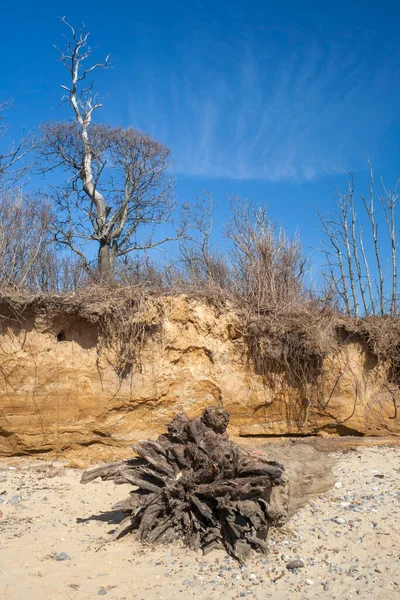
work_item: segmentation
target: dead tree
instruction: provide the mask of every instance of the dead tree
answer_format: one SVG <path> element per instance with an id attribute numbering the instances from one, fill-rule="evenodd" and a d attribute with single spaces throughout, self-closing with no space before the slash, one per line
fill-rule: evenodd
<path id="1" fill-rule="evenodd" d="M 265 553 L 267 547 L 266 540 L 269 527 L 272 523 L 280 524 L 286 515 L 274 498 L 273 487 L 285 485 L 284 466 L 251 454 L 229 440 L 226 430 L 229 420 L 229 414 L 221 408 L 206 408 L 201 417 L 189 419 L 185 413 L 178 414 L 168 426 L 168 432 L 162 435 L 155 441 L 143 441 L 133 448 L 139 457 L 105 465 L 85 472 L 82 477 L 82 483 L 87 483 L 99 477 L 103 480 L 112 480 L 117 484 L 129 483 L 135 486 L 129 497 L 115 505 L 114 509 L 126 512 L 128 516 L 122 521 L 113 537 L 118 538 L 131 531 L 135 531 L 138 539 L 151 543 L 167 542 L 179 538 L 192 549 L 202 549 L 205 554 L 214 548 L 225 548 L 228 553 L 242 562 L 252 549 Z"/>
<path id="2" fill-rule="evenodd" d="M 394 317 L 397 313 L 397 245 L 396 212 L 398 196 L 397 191 L 397 183 L 393 190 L 388 190 L 381 181 L 383 192 L 376 203 L 374 187 L 375 182 L 371 163 L 367 157 L 369 172 L 369 198 L 360 195 L 369 226 L 365 232 L 360 224 L 360 220 L 357 215 L 354 191 L 354 176 L 350 171 L 346 194 L 337 189 L 334 212 L 326 217 L 317 212 L 323 228 L 322 250 L 327 260 L 325 278 L 334 295 L 349 316 L 360 316 L 360 300 L 362 304 L 362 316 L 389 314 Z M 379 225 L 386 220 L 387 239 L 381 239 Z M 391 274 L 391 285 L 386 285 L 384 267 L 386 263 Z M 368 254 L 372 255 L 372 263 L 369 259 Z M 365 236 L 370 236 L 364 244 Z M 386 251 L 390 246 L 390 256 Z"/>
<path id="3" fill-rule="evenodd" d="M 96 70 L 109 68 L 109 56 L 102 62 L 97 62 L 87 65 L 92 53 L 89 43 L 89 33 L 84 29 L 78 32 L 63 19 L 71 34 L 71 40 L 67 42 L 66 50 L 60 50 L 60 59 L 68 73 L 69 83 L 61 86 L 64 92 L 63 101 L 70 106 L 73 117 L 72 122 L 48 123 L 41 126 L 42 137 L 39 154 L 41 172 L 61 169 L 68 175 L 66 184 L 57 188 L 52 188 L 49 195 L 55 203 L 58 217 L 52 226 L 56 241 L 67 246 L 78 255 L 90 275 L 91 270 L 87 255 L 87 245 L 97 245 L 97 261 L 98 273 L 101 279 L 110 279 L 117 259 L 126 257 L 132 252 L 147 250 L 179 237 L 179 232 L 174 232 L 169 236 L 155 236 L 155 229 L 164 223 L 171 223 L 175 202 L 173 196 L 173 180 L 167 175 L 170 164 L 170 151 L 162 144 L 149 136 L 131 128 L 126 129 L 93 124 L 93 116 L 103 105 L 93 90 L 93 82 L 88 81 Z"/>

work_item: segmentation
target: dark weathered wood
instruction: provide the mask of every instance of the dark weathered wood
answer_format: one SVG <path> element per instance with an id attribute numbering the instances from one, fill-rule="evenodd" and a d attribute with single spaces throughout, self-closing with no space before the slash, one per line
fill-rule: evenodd
<path id="1" fill-rule="evenodd" d="M 120 484 L 129 483 L 137 488 L 131 491 L 130 496 L 117 504 L 114 508 L 129 513 L 114 534 L 114 538 L 119 537 L 130 531 L 135 531 L 138 539 L 152 543 L 158 543 L 180 538 L 192 549 L 201 548 L 206 553 L 216 547 L 224 547 L 229 554 L 242 561 L 252 549 L 266 553 L 266 540 L 269 527 L 274 521 L 274 513 L 269 504 L 273 487 L 282 484 L 283 466 L 273 461 L 268 461 L 241 448 L 229 440 L 226 430 L 230 415 L 220 407 L 205 409 L 201 417 L 190 419 L 183 413 L 177 415 L 167 427 L 168 432 L 160 436 L 157 441 L 141 441 L 134 448 L 137 458 L 111 463 L 83 473 L 82 483 L 86 483 L 98 477 Z"/>

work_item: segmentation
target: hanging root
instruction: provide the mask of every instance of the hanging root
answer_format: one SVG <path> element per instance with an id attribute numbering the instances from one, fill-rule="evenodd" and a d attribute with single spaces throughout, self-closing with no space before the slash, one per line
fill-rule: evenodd
<path id="1" fill-rule="evenodd" d="M 183 413 L 178 414 L 168 426 L 168 432 L 162 435 L 155 441 L 141 441 L 134 449 L 139 457 L 105 465 L 85 472 L 82 477 L 82 483 L 87 483 L 99 477 L 103 480 L 112 480 L 117 484 L 129 483 L 136 487 L 127 499 L 123 500 L 112 508 L 128 513 L 113 536 L 118 538 L 131 531 L 135 531 L 139 540 L 151 543 L 167 542 L 180 538 L 192 549 L 202 549 L 205 554 L 214 548 L 225 548 L 228 553 L 240 561 L 244 560 L 251 549 L 266 553 L 266 540 L 269 526 L 281 517 L 274 504 L 272 493 L 274 487 L 285 484 L 282 465 L 251 454 L 229 440 L 226 430 L 229 420 L 229 414 L 221 408 L 205 408 L 201 417 L 190 419 Z"/>

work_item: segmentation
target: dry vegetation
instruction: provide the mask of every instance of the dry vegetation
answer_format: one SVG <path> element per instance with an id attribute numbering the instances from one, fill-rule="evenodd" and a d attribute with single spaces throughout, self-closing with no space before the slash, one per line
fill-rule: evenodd
<path id="1" fill-rule="evenodd" d="M 160 266 L 138 257 L 118 266 L 113 282 L 98 282 L 82 277 L 82 269 L 71 260 L 68 267 L 68 280 L 60 285 L 61 278 L 54 287 L 42 288 L 37 283 L 42 280 L 52 281 L 48 274 L 58 257 L 51 246 L 44 244 L 43 252 L 37 254 L 30 267 L 36 275 L 42 271 L 42 277 L 27 276 L 22 287 L 17 280 L 7 282 L 6 277 L 2 277 L 2 304 L 0 313 L 4 319 L 23 320 L 32 314 L 57 335 L 57 324 L 70 316 L 88 321 L 96 328 L 99 353 L 106 357 L 121 378 L 127 376 L 133 369 L 141 369 L 141 354 L 148 338 L 161 334 L 165 307 L 162 297 L 183 294 L 198 297 L 219 307 L 228 306 L 238 312 L 241 325 L 240 333 L 247 345 L 248 359 L 258 374 L 284 373 L 288 384 L 299 391 L 299 398 L 293 418 L 300 422 L 306 420 L 310 405 L 324 405 L 324 362 L 326 357 L 336 352 L 342 343 L 355 339 L 366 345 L 377 361 L 391 362 L 391 384 L 397 387 L 400 377 L 400 327 L 396 316 L 355 318 L 347 316 L 331 301 L 307 290 L 304 281 L 306 265 L 298 238 L 290 239 L 283 230 L 272 223 L 265 210 L 232 199 L 233 217 L 226 232 L 232 245 L 225 253 L 214 250 L 209 238 L 210 224 L 204 217 L 212 218 L 212 198 L 206 195 L 200 214 L 203 221 L 197 220 L 196 237 L 187 237 L 181 244 L 179 259 L 174 264 Z M 12 273 L 20 273 L 25 267 L 26 256 L 31 256 L 38 237 L 33 236 L 25 238 L 25 253 L 14 253 L 15 267 Z M 30 218 L 29 212 L 21 211 L 15 214 L 11 224 L 24 231 L 24 219 Z"/>

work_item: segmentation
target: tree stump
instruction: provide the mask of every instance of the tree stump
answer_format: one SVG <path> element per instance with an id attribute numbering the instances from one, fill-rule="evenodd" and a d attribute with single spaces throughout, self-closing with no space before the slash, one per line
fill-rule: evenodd
<path id="1" fill-rule="evenodd" d="M 280 524 L 286 515 L 273 500 L 274 487 L 285 485 L 284 467 L 278 463 L 264 459 L 245 450 L 229 440 L 226 430 L 230 415 L 220 407 L 210 407 L 205 409 L 201 417 L 191 419 L 184 413 L 178 414 L 168 426 L 168 432 L 158 437 L 157 441 L 142 441 L 133 447 L 138 457 L 109 464 L 84 472 L 81 482 L 86 483 L 99 477 L 103 480 L 113 480 L 116 484 L 129 483 L 135 486 L 129 497 L 116 504 L 113 508 L 128 513 L 115 532 L 114 539 L 134 530 L 138 539 L 151 543 L 167 542 L 180 538 L 192 549 L 202 549 L 204 554 L 217 547 L 223 548 L 239 561 L 243 561 L 251 549 L 265 553 L 267 549 L 266 539 L 270 524 Z"/>

